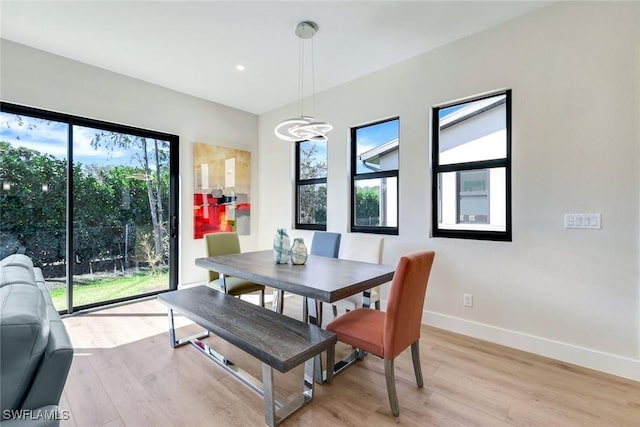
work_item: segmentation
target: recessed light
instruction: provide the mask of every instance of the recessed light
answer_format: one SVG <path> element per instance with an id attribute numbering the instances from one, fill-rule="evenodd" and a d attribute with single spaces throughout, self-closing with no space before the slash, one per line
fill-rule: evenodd
<path id="1" fill-rule="evenodd" d="M 245 69 L 244 65 L 238 64 L 236 67 L 237 70 L 240 71 L 244 71 Z"/>

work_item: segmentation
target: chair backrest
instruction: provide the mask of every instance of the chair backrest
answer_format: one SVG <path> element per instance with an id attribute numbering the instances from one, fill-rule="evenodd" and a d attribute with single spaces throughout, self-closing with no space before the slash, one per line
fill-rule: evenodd
<path id="1" fill-rule="evenodd" d="M 310 254 L 320 256 L 335 258 L 337 258 L 339 253 L 341 234 L 333 232 L 324 232 L 316 231 L 313 236 L 310 250 Z"/>
<path id="2" fill-rule="evenodd" d="M 344 259 L 378 264 L 382 262 L 382 258 L 384 243 L 384 238 L 376 236 L 362 235 L 349 233 L 345 235 L 340 248 L 340 258 Z"/>
<path id="3" fill-rule="evenodd" d="M 393 359 L 411 344 L 419 339 L 422 313 L 427 286 L 435 254 L 433 251 L 421 251 L 401 257 L 392 281 L 385 316 L 383 342 L 384 353 L 383 357 L 387 359 Z"/>
<path id="4" fill-rule="evenodd" d="M 240 244 L 237 232 L 221 232 L 217 233 L 213 233 L 204 235 L 206 246 L 206 253 L 208 257 L 222 255 L 235 254 L 240 253 Z M 209 271 L 209 281 L 217 280 L 219 278 L 219 274 L 214 271 Z"/>

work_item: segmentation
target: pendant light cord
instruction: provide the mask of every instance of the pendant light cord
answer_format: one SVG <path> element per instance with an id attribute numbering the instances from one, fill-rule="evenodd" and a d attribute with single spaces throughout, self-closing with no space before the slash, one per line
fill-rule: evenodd
<path id="1" fill-rule="evenodd" d="M 299 51 L 298 88 L 298 114 L 301 118 L 303 115 L 303 92 L 304 80 L 303 76 L 304 68 L 304 42 L 301 36 L 299 39 Z"/>
<path id="2" fill-rule="evenodd" d="M 313 37 L 311 37 L 311 59 L 312 81 L 312 105 L 313 117 L 315 118 L 316 114 L 315 93 L 315 73 L 314 52 L 314 44 Z"/>

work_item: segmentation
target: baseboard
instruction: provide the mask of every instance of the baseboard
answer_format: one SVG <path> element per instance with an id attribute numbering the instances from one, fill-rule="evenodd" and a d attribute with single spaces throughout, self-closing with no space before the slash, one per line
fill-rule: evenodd
<path id="1" fill-rule="evenodd" d="M 185 289 L 203 285 L 205 285 L 208 283 L 205 281 L 198 281 L 200 282 L 195 282 L 183 284 L 179 284 L 178 287 L 179 291 L 181 289 Z"/>
<path id="2" fill-rule="evenodd" d="M 539 355 L 633 380 L 640 381 L 640 361 L 569 344 L 502 328 L 430 311 L 424 311 L 422 320 L 424 324 L 454 332 Z"/>

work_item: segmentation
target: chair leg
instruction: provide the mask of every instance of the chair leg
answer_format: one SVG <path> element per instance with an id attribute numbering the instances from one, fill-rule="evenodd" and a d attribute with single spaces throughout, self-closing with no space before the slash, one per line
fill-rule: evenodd
<path id="1" fill-rule="evenodd" d="M 322 326 L 323 316 L 323 304 L 321 301 L 317 301 L 316 299 L 316 308 L 317 322 L 317 326 L 320 327 Z"/>
<path id="2" fill-rule="evenodd" d="M 411 344 L 411 350 L 415 375 L 417 384 L 419 388 L 423 388 L 423 378 L 421 368 L 419 352 L 419 340 L 418 340 Z"/>
<path id="3" fill-rule="evenodd" d="M 330 384 L 331 383 L 332 383 L 335 365 L 335 346 L 331 346 L 327 351 L 326 358 L 327 365 L 326 372 L 326 382 Z"/>
<path id="4" fill-rule="evenodd" d="M 394 364 L 394 359 L 383 359 L 384 361 L 385 374 L 386 382 L 390 405 L 393 416 L 399 416 L 399 407 L 397 394 L 395 385 Z"/>
<path id="5" fill-rule="evenodd" d="M 379 299 L 375 301 L 374 306 L 376 310 L 380 311 L 380 301 Z"/>
<path id="6" fill-rule="evenodd" d="M 315 305 L 315 322 L 316 326 L 321 327 L 322 325 L 322 317 L 323 303 L 320 301 L 312 300 Z M 309 310 L 308 305 L 310 302 L 308 298 L 304 296 L 303 301 L 303 322 L 308 323 L 309 321 Z"/>
<path id="7" fill-rule="evenodd" d="M 281 314 L 283 314 L 284 301 L 284 297 L 285 291 L 281 290 L 278 297 L 279 298 L 278 305 L 278 312 Z"/>
<path id="8" fill-rule="evenodd" d="M 332 307 L 334 317 L 337 317 L 338 314 L 337 309 L 337 308 L 334 304 Z"/>

